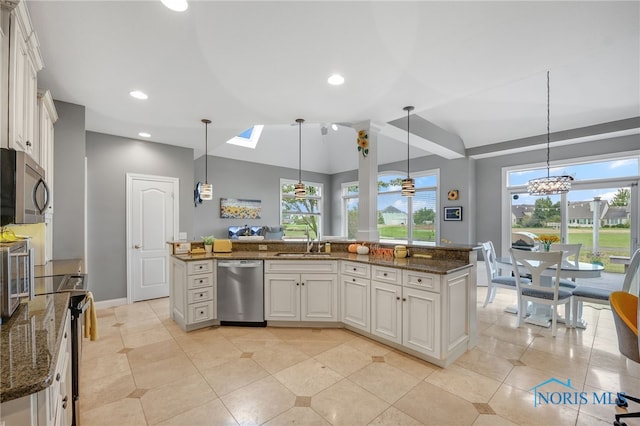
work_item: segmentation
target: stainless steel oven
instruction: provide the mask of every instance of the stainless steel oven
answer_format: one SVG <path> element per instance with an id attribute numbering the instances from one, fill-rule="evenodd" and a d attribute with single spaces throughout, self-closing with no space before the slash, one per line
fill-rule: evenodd
<path id="1" fill-rule="evenodd" d="M 1 282 L 0 289 L 0 323 L 4 320 L 10 318 L 24 297 L 33 298 L 34 290 L 33 275 L 34 277 L 34 256 L 33 249 L 29 248 L 28 241 L 24 240 L 5 243 L 0 243 L 0 278 Z"/>

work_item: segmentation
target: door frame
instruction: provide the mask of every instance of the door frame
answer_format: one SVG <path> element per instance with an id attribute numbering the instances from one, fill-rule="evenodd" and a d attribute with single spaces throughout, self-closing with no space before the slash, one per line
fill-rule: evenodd
<path id="1" fill-rule="evenodd" d="M 172 183 L 173 193 L 173 206 L 175 214 L 173 220 L 173 239 L 177 237 L 179 230 L 179 178 L 163 176 L 132 173 L 126 173 L 126 250 L 127 272 L 127 305 L 132 303 L 133 270 L 132 263 L 133 245 L 131 231 L 132 207 L 132 201 L 133 185 L 134 181 L 141 180 L 168 183 Z M 166 276 L 169 276 L 169 272 L 167 269 Z"/>

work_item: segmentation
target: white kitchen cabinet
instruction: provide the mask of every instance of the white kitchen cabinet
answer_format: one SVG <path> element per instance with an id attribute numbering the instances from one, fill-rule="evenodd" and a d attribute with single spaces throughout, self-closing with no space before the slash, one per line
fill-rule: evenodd
<path id="1" fill-rule="evenodd" d="M 9 60 L 9 73 L 8 138 L 6 145 L 11 148 L 29 153 L 35 160 L 39 161 L 40 151 L 36 129 L 37 105 L 37 74 L 43 67 L 42 57 L 39 50 L 39 45 L 36 34 L 32 27 L 25 2 L 21 1 L 10 13 Z"/>
<path id="2" fill-rule="evenodd" d="M 435 358 L 440 358 L 440 339 L 441 335 L 440 326 L 440 295 L 436 293 L 417 289 L 404 287 L 402 292 L 403 310 L 402 345 Z"/>
<path id="3" fill-rule="evenodd" d="M 57 112 L 55 106 L 52 96 L 49 90 L 39 90 L 37 95 L 38 131 L 38 142 L 39 156 L 35 157 L 39 164 L 45 171 L 45 179 L 50 189 L 50 191 L 53 187 L 54 177 L 53 173 L 54 157 L 54 125 L 58 118 Z M 50 199 L 49 211 L 53 212 L 53 203 Z"/>
<path id="4" fill-rule="evenodd" d="M 175 322 L 185 331 L 189 331 L 215 324 L 217 318 L 215 261 L 212 259 L 192 261 L 185 261 L 172 257 L 170 269 L 171 276 L 170 297 L 170 313 Z"/>
<path id="5" fill-rule="evenodd" d="M 378 336 L 396 343 L 402 344 L 402 309 L 403 305 L 402 298 L 402 285 L 391 284 L 375 280 L 371 280 L 371 333 Z"/>
<path id="6" fill-rule="evenodd" d="M 265 320 L 270 321 L 291 321 L 334 322 L 338 320 L 338 298 L 337 261 L 265 261 L 265 268 L 265 294 Z"/>
<path id="7" fill-rule="evenodd" d="M 371 285 L 370 274 L 370 265 L 356 262 L 343 261 L 341 269 L 341 321 L 345 324 L 368 333 L 371 331 L 371 319 L 370 315 L 371 297 L 370 289 Z"/>

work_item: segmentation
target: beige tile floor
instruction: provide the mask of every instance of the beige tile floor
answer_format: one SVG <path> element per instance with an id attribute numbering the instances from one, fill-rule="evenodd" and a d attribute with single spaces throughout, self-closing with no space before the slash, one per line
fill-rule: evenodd
<path id="1" fill-rule="evenodd" d="M 98 310 L 100 339 L 94 342 L 85 340 L 81 370 L 81 419 L 83 425 L 234 425 L 238 424 L 295 425 L 599 425 L 611 425 L 616 406 L 599 404 L 534 406 L 531 388 L 553 377 L 565 381 L 569 378 L 573 387 L 588 394 L 622 390 L 640 393 L 640 366 L 619 355 L 611 311 L 586 307 L 583 313 L 589 324 L 586 330 L 568 330 L 560 326 L 557 338 L 552 338 L 548 329 L 532 326 L 515 327 L 515 316 L 503 313 L 503 309 L 514 302 L 514 293 L 499 289 L 496 300 L 485 309 L 478 303 L 479 344 L 445 370 L 343 329 L 217 327 L 184 334 L 169 317 L 168 298 Z M 484 301 L 485 288 L 479 287 L 477 301 Z M 546 391 L 563 391 L 567 389 L 551 384 Z M 629 425 L 640 425 L 638 421 L 627 421 Z"/>

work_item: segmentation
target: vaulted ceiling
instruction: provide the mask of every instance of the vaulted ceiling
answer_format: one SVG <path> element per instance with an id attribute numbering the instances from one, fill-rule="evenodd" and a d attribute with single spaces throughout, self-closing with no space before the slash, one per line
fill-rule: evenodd
<path id="1" fill-rule="evenodd" d="M 556 2 L 318 1 L 190 1 L 186 12 L 173 12 L 157 1 L 27 1 L 46 68 L 39 73 L 39 87 L 50 89 L 55 99 L 86 106 L 86 129 L 140 140 L 138 132 L 149 132 L 151 141 L 193 148 L 195 158 L 204 153 L 204 128 L 199 119 L 210 117 L 209 154 L 294 168 L 298 166 L 298 130 L 294 122 L 297 117 L 306 118 L 302 134 L 302 168 L 329 174 L 358 167 L 354 129 L 343 124 L 333 131 L 330 124 L 369 120 L 380 130 L 378 163 L 406 159 L 406 134 L 395 126 L 407 121 L 403 106 L 415 104 L 415 122 L 431 123 L 461 141 L 462 152 L 546 133 L 547 121 L 546 70 L 551 74 L 551 132 L 567 130 L 640 116 L 640 2 Z M 449 148 L 439 137 L 423 133 L 417 125 L 410 156 L 431 155 L 434 147 Z M 256 150 L 224 144 L 227 140 L 255 124 L 266 125 Z M 327 77 L 338 72 L 346 79 L 342 86 L 328 86 Z M 136 88 L 150 95 L 146 102 L 131 98 L 128 93 Z"/>

